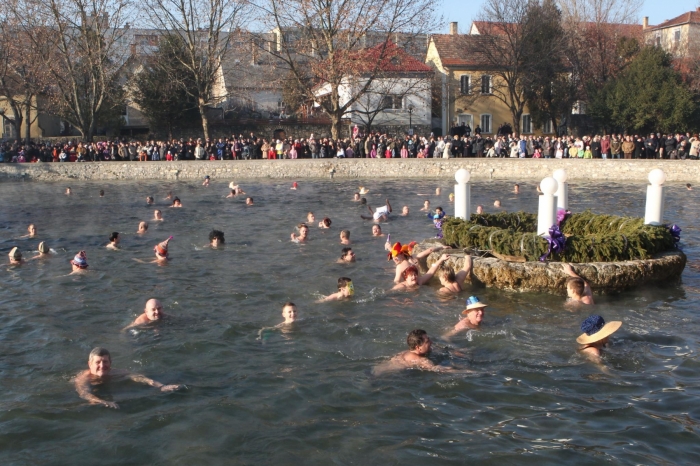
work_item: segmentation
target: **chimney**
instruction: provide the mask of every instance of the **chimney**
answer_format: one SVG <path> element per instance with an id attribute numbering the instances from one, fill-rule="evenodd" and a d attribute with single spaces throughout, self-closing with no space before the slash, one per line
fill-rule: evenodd
<path id="1" fill-rule="evenodd" d="M 647 16 L 646 15 L 643 19 L 643 25 L 642 23 L 643 29 L 647 29 L 649 26 L 649 17 Z"/>
<path id="2" fill-rule="evenodd" d="M 457 35 L 458 33 L 458 23 L 456 22 L 450 22 L 450 34 L 453 35 Z"/>

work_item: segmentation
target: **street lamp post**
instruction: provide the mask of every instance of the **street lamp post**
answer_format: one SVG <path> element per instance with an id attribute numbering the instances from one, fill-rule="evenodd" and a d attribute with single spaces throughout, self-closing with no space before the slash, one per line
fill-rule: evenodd
<path id="1" fill-rule="evenodd" d="M 413 105 L 409 105 L 408 107 L 409 117 L 409 135 L 413 136 L 412 125 L 412 114 L 414 110 L 414 106 Z"/>

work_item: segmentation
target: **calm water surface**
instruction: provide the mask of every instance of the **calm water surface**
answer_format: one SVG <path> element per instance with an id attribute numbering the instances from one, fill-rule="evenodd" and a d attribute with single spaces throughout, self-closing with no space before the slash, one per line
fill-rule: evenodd
<path id="1" fill-rule="evenodd" d="M 425 464 L 462 464 L 473 460 L 488 464 L 659 464 L 700 462 L 700 424 L 697 298 L 700 293 L 700 273 L 687 266 L 681 283 L 597 298 L 599 314 L 624 323 L 606 357 L 610 375 L 578 357 L 574 340 L 588 311 L 565 310 L 562 297 L 468 288 L 459 299 L 440 301 L 433 286 L 413 293 L 391 293 L 393 269 L 383 250 L 384 239 L 370 237 L 370 224 L 358 218 L 363 211 L 349 199 L 360 183 L 372 189 L 367 199 L 374 207 L 389 196 L 396 211 L 409 204 L 411 216 L 395 218 L 382 228 L 396 241 L 406 242 L 434 236 L 434 228 L 419 210 L 425 198 L 453 213 L 446 196 L 452 188 L 447 181 L 307 181 L 291 192 L 290 182 L 258 181 L 241 184 L 257 205 L 246 208 L 243 198 L 226 199 L 228 180 L 203 188 L 198 183 L 1 183 L 0 250 L 4 263 L 11 246 L 18 245 L 28 257 L 42 239 L 57 251 L 51 258 L 0 271 L 0 464 L 319 464 L 404 464 L 423 459 Z M 441 364 L 471 367 L 477 374 L 468 376 L 410 371 L 375 377 L 370 369 L 406 348 L 405 335 L 414 328 L 425 329 L 435 338 L 455 324 L 469 293 L 489 303 L 483 328 L 455 338 L 451 344 L 467 356 L 433 355 Z M 86 366 L 88 352 L 98 344 L 112 351 L 113 366 L 137 371 L 164 383 L 184 383 L 188 388 L 168 394 L 135 383 L 115 383 L 95 393 L 120 404 L 119 411 L 85 404 L 77 395 L 70 379 Z M 645 185 L 591 184 L 571 186 L 570 199 L 572 210 L 643 216 Z M 665 217 L 683 227 L 682 245 L 693 266 L 700 245 L 697 192 L 670 186 Z M 473 202 L 492 212 L 493 199 L 500 198 L 506 210 L 536 210 L 535 184 L 521 185 L 522 195 L 509 194 L 512 184 L 477 182 L 472 187 Z M 140 313 L 149 297 L 160 298 L 172 319 L 129 332 L 119 332 Z M 291 244 L 288 236 L 309 211 L 333 218 L 331 230 L 311 229 L 308 245 Z M 259 329 L 281 322 L 281 305 L 288 300 L 296 302 L 302 319 L 286 332 L 270 331 L 257 341 Z M 320 295 L 334 293 L 338 276 L 352 277 L 357 291 L 352 302 L 315 304 Z M 162 267 L 131 260 L 152 258 L 154 245 L 171 235 L 171 263 Z M 358 263 L 339 266 L 339 230 L 349 228 Z M 144 238 L 135 234 L 139 221 L 152 218 L 154 209 L 143 202 L 147 195 L 154 195 L 166 221 L 152 223 Z M 91 274 L 67 277 L 69 261 L 79 249 L 87 250 Z M 205 249 L 212 227 L 226 231 L 226 250 Z M 103 248 L 111 231 L 122 231 L 122 251 Z M 184 209 L 170 209 L 163 199 L 169 189 L 183 200 Z M 19 239 L 30 222 L 37 224 L 39 239 Z M 443 196 L 417 196 L 442 186 Z M 69 184 L 75 195 L 62 195 Z"/>

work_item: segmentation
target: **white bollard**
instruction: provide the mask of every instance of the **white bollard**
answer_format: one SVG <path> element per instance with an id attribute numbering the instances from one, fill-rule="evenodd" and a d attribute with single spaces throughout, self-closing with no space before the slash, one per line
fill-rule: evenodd
<path id="1" fill-rule="evenodd" d="M 547 235 L 551 227 L 557 223 L 557 197 L 553 194 L 557 191 L 558 185 L 557 181 L 551 177 L 545 177 L 540 184 L 540 188 L 543 194 L 539 196 L 538 220 L 537 235 Z"/>
<path id="2" fill-rule="evenodd" d="M 455 179 L 457 183 L 454 190 L 455 194 L 455 198 L 454 202 L 455 212 L 454 217 L 469 221 L 471 216 L 470 201 L 470 186 L 469 182 L 470 178 L 470 172 L 465 169 L 459 169 L 455 174 Z"/>
<path id="3" fill-rule="evenodd" d="M 663 221 L 663 215 L 665 196 L 664 187 L 663 185 L 666 179 L 666 174 L 660 169 L 654 169 L 649 173 L 648 177 L 650 184 L 647 188 L 647 192 L 644 224 L 661 225 Z"/>
<path id="4" fill-rule="evenodd" d="M 558 169 L 553 172 L 553 178 L 558 182 L 558 188 L 555 194 L 557 201 L 557 208 L 560 209 L 568 210 L 568 185 L 567 181 L 568 177 L 565 169 Z"/>

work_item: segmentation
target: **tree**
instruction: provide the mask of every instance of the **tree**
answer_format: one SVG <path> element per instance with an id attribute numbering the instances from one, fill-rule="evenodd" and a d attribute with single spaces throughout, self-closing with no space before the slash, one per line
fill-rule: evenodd
<path id="1" fill-rule="evenodd" d="M 419 38 L 425 40 L 421 33 L 430 31 L 434 25 L 436 3 L 429 0 L 366 0 L 362 2 L 352 2 L 344 0 L 261 0 L 258 9 L 260 22 L 274 33 L 274 40 L 267 40 L 267 52 L 277 58 L 286 72 L 291 72 L 306 100 L 317 102 L 331 119 L 331 136 L 338 139 L 341 120 L 356 102 L 369 91 L 376 77 L 380 74 L 380 63 L 387 58 L 388 44 L 399 37 L 400 46 L 410 44 Z M 362 76 L 362 85 L 349 87 L 349 78 Z M 370 55 L 361 52 L 373 47 L 375 51 Z M 348 92 L 341 96 L 341 88 Z"/>
<path id="2" fill-rule="evenodd" d="M 97 129 L 100 119 L 109 119 L 123 107 L 123 101 L 118 98 L 121 94 L 119 75 L 126 54 L 124 48 L 119 45 L 131 12 L 129 0 L 16 0 L 11 7 L 12 17 L 21 33 L 20 40 L 28 41 L 40 61 L 41 66 L 50 79 L 50 84 L 46 89 L 49 99 L 48 111 L 66 120 L 77 129 L 85 140 L 91 141 Z"/>
<path id="3" fill-rule="evenodd" d="M 645 133 L 655 131 L 671 132 L 685 129 L 689 126 L 692 115 L 696 108 L 692 93 L 672 65 L 671 56 L 658 47 L 648 46 L 643 48 L 622 74 L 617 78 L 611 81 L 593 96 L 590 112 L 593 117 L 600 122 L 610 124 L 628 131 Z"/>
<path id="4" fill-rule="evenodd" d="M 192 86 L 183 87 L 187 94 L 196 100 L 202 123 L 202 128 L 205 138 L 209 138 L 209 119 L 207 115 L 207 106 L 220 104 L 227 96 L 225 86 L 222 82 L 222 63 L 235 35 L 239 33 L 238 28 L 246 18 L 249 3 L 236 0 L 146 0 L 144 4 L 153 27 L 160 30 L 162 35 L 169 40 L 182 42 L 182 52 L 173 58 L 187 74 Z"/>
<path id="5" fill-rule="evenodd" d="M 17 137 L 21 137 L 21 127 L 25 121 L 25 140 L 31 140 L 30 127 L 38 117 L 37 98 L 44 89 L 47 83 L 46 76 L 35 52 L 29 43 L 18 39 L 18 31 L 6 13 L 7 3 L 1 7 L 0 15 L 3 19 L 0 23 L 0 94 L 7 103 L 13 113 L 12 123 Z"/>
<path id="6" fill-rule="evenodd" d="M 547 59 L 542 61 L 537 71 L 527 74 L 524 78 L 524 86 L 526 102 L 534 125 L 541 126 L 547 122 L 551 122 L 553 128 L 557 128 L 558 118 L 562 115 L 568 115 L 578 96 L 578 75 L 571 72 L 571 62 L 568 60 L 570 49 L 562 23 L 561 13 L 552 0 L 546 0 L 541 4 L 533 4 L 527 13 L 533 20 L 528 19 L 524 22 L 529 25 L 537 25 L 536 29 L 527 33 L 530 50 L 527 54 L 531 56 L 546 53 Z"/>
<path id="7" fill-rule="evenodd" d="M 201 124 L 197 101 L 193 96 L 196 92 L 190 74 L 176 58 L 179 54 L 183 53 L 184 44 L 179 37 L 162 37 L 159 43 L 159 47 L 154 56 L 144 57 L 144 62 L 134 76 L 130 85 L 133 100 L 139 107 L 146 117 L 152 130 L 165 130 L 172 140 L 174 131 L 183 129 L 185 125 L 192 123 Z"/>
<path id="8" fill-rule="evenodd" d="M 558 45 L 555 38 L 548 39 L 545 34 L 540 32 L 540 21 L 539 14 L 553 9 L 548 0 L 544 1 L 545 7 L 537 1 L 524 2 L 520 0 L 487 0 L 482 12 L 484 23 L 480 29 L 483 40 L 482 49 L 478 52 L 482 62 L 492 75 L 491 94 L 506 105 L 511 112 L 513 128 L 518 128 L 527 102 L 526 86 L 528 77 L 539 73 L 543 67 L 550 66 L 549 61 L 556 58 L 552 58 L 552 52 Z M 554 30 L 553 26 L 549 25 L 547 30 Z"/>

